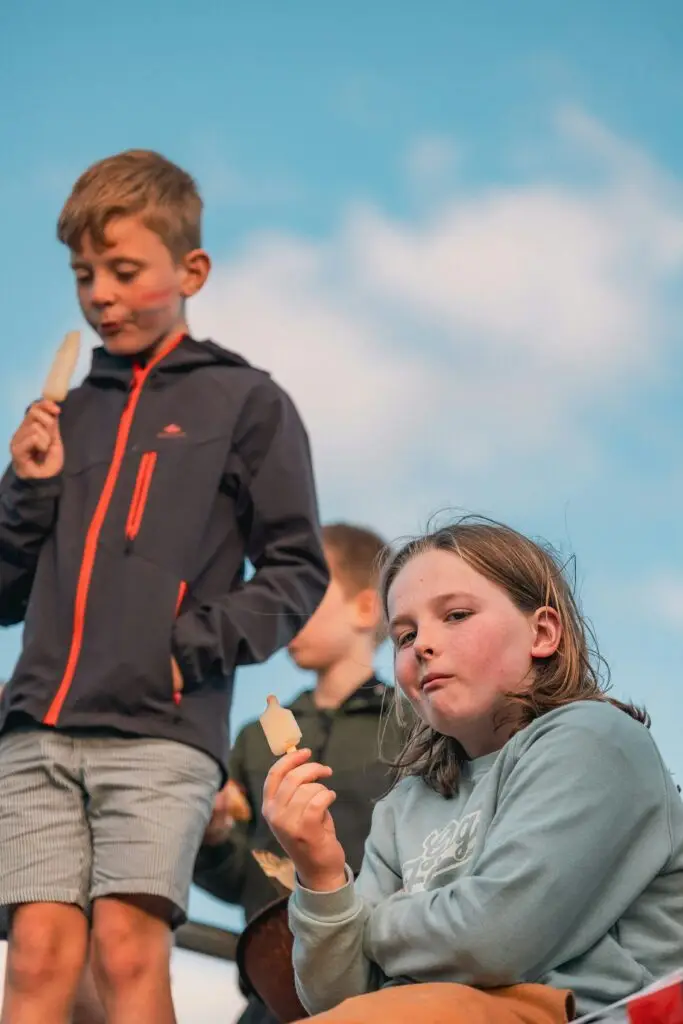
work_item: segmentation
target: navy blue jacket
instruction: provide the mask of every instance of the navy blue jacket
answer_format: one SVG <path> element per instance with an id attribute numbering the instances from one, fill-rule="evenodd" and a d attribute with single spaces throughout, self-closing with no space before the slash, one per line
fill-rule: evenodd
<path id="1" fill-rule="evenodd" d="M 212 342 L 198 342 L 186 336 L 177 338 L 144 367 L 95 349 L 90 375 L 65 400 L 60 421 L 65 451 L 64 471 L 50 480 L 20 480 L 9 468 L 0 485 L 0 625 L 25 622 L 21 657 L 0 699 L 0 731 L 23 719 L 63 729 L 104 727 L 126 734 L 177 740 L 205 751 L 224 765 L 227 753 L 228 719 L 235 666 L 263 661 L 291 640 L 312 614 L 326 590 L 328 575 L 321 544 L 315 491 L 307 436 L 292 402 L 267 374 Z M 174 698 L 170 656 L 176 657 L 184 679 L 182 699 Z M 245 583 L 245 559 L 252 563 L 256 573 Z"/>

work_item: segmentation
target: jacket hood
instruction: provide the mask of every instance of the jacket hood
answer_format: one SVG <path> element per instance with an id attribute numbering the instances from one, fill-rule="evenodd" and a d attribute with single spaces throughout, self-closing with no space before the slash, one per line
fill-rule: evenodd
<path id="1" fill-rule="evenodd" d="M 252 368 L 250 363 L 240 355 L 225 348 L 210 340 L 197 341 L 187 334 L 159 363 L 151 373 L 150 379 L 155 376 L 187 371 L 206 366 L 219 365 L 247 368 Z M 127 386 L 131 378 L 135 361 L 134 357 L 112 355 L 101 345 L 93 350 L 91 366 L 87 379 L 104 383 L 109 382 Z"/>

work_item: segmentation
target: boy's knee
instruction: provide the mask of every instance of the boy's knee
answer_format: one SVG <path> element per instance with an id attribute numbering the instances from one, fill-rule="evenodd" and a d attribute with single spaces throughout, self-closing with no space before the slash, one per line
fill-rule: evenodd
<path id="1" fill-rule="evenodd" d="M 101 901 L 96 910 L 91 938 L 93 964 L 97 974 L 108 988 L 117 989 L 127 987 L 149 974 L 167 973 L 169 969 L 170 951 L 170 931 L 165 918 L 146 913 L 140 906 L 116 901 Z"/>
<path id="2" fill-rule="evenodd" d="M 64 988 L 75 987 L 83 967 L 86 951 L 84 928 L 76 915 L 72 921 L 68 915 L 36 913 L 37 907 L 32 907 L 32 913 L 26 912 L 28 908 L 19 908 L 12 925 L 7 967 L 8 983 L 15 992 L 35 993 L 53 988 L 57 985 Z"/>

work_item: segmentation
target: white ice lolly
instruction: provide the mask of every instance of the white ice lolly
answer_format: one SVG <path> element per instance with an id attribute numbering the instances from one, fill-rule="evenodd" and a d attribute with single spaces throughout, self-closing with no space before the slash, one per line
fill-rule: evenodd
<path id="1" fill-rule="evenodd" d="M 260 717 L 260 722 L 272 753 L 277 756 L 293 752 L 301 740 L 302 734 L 293 714 L 290 710 L 281 707 L 277 698 L 271 694 L 267 698 L 267 707 L 265 711 Z"/>
<path id="2" fill-rule="evenodd" d="M 67 333 L 57 352 L 45 382 L 42 393 L 44 398 L 54 402 L 62 402 L 66 398 L 79 355 L 80 349 L 80 332 L 73 331 Z"/>

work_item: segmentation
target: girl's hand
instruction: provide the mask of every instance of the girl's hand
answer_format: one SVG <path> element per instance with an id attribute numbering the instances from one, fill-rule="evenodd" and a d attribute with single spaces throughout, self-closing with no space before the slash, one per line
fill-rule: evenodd
<path id="1" fill-rule="evenodd" d="M 333 891 L 346 885 L 345 853 L 337 837 L 329 809 L 337 794 L 318 781 L 333 774 L 329 767 L 310 761 L 311 750 L 301 749 L 282 757 L 272 767 L 265 782 L 262 812 L 276 838 L 293 862 L 300 881 L 305 888 L 317 891 Z"/>
<path id="2" fill-rule="evenodd" d="M 62 471 L 64 463 L 64 453 L 59 426 L 60 407 L 56 403 L 43 399 L 32 405 L 12 439 L 10 448 L 13 468 L 16 475 L 21 479 L 46 479 L 57 475 Z"/>

